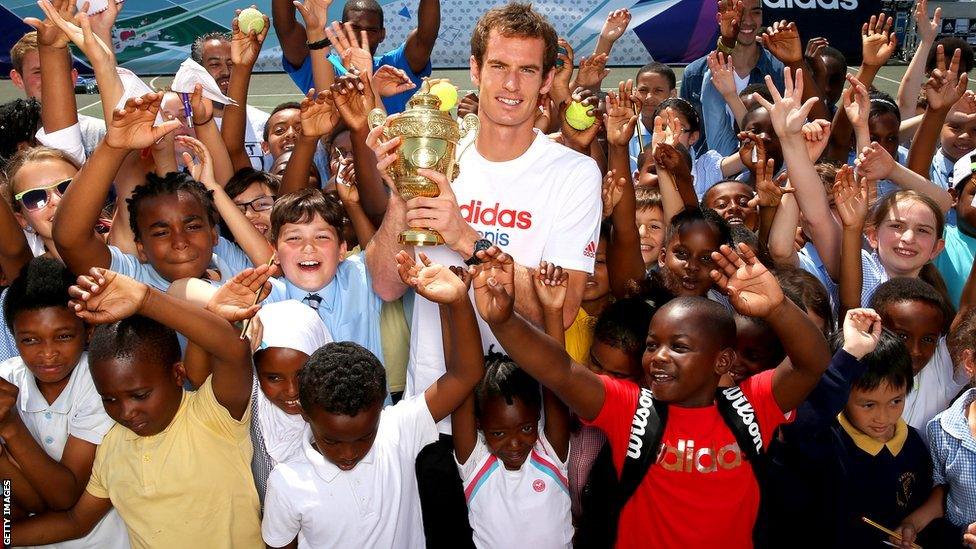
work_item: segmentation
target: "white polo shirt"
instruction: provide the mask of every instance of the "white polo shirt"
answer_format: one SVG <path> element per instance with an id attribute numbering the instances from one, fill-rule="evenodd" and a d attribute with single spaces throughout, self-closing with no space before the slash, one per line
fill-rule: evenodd
<path id="1" fill-rule="evenodd" d="M 467 148 L 461 143 L 460 174 L 452 184 L 462 216 L 484 238 L 498 245 L 521 265 L 535 269 L 542 259 L 568 269 L 592 273 L 602 213 L 601 188 L 602 177 L 596 163 L 590 158 L 552 141 L 536 130 L 536 139 L 519 158 L 504 162 L 492 162 L 481 156 L 474 144 Z M 438 305 L 417 294 L 413 311 L 408 371 L 405 395 L 410 396 L 421 394 L 445 372 L 445 367 Z M 466 260 L 445 245 L 421 249 L 433 262 L 449 266 L 460 266 Z M 486 323 L 478 317 L 484 351 L 494 344 L 497 350 L 502 350 Z M 450 420 L 446 419 L 438 425 L 440 432 L 450 433 Z"/>
<path id="2" fill-rule="evenodd" d="M 38 388 L 34 377 L 19 356 L 0 363 L 0 377 L 19 387 L 17 407 L 23 422 L 33 437 L 52 459 L 60 462 L 65 444 L 70 436 L 98 445 L 104 436 L 115 423 L 105 412 L 100 397 L 95 388 L 89 370 L 86 353 L 84 353 L 70 375 L 68 383 L 54 403 L 49 404 Z M 96 548 L 120 549 L 129 547 L 128 533 L 122 520 L 113 508 L 94 528 L 86 537 L 44 547 L 69 549 Z"/>
<path id="3" fill-rule="evenodd" d="M 353 548 L 421 548 L 425 543 L 415 471 L 415 458 L 423 447 L 437 440 L 438 432 L 423 395 L 386 408 L 381 412 L 377 434 L 372 447 L 363 459 L 351 471 L 342 471 L 324 457 L 314 448 L 311 430 L 307 427 L 303 435 L 303 458 L 276 465 L 269 478 L 262 527 L 264 542 L 273 547 L 285 546 L 298 536 L 300 548 L 348 547 Z"/>
<path id="4" fill-rule="evenodd" d="M 457 464 L 462 478 L 475 545 L 480 548 L 524 547 L 534 549 L 571 548 L 574 529 L 572 523 L 568 482 L 568 462 L 560 460 L 544 435 L 542 422 L 540 422 L 538 439 L 526 460 L 518 471 L 507 470 L 502 462 L 490 453 L 481 431 L 475 447 L 465 464 Z"/>

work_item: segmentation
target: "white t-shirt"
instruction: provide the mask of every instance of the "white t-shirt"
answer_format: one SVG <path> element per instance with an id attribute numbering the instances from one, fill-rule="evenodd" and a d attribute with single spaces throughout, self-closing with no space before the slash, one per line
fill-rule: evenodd
<path id="1" fill-rule="evenodd" d="M 364 458 L 350 471 L 342 471 L 313 448 L 311 430 L 307 427 L 302 438 L 303 458 L 278 464 L 269 477 L 262 527 L 264 542 L 273 547 L 285 546 L 298 536 L 299 548 L 347 547 L 352 548 L 420 548 L 425 546 L 415 468 L 416 455 L 427 445 L 437 440 L 439 434 L 423 396 L 401 402 L 382 411 L 373 445 Z"/>
<path id="2" fill-rule="evenodd" d="M 965 387 L 969 380 L 963 367 L 955 368 L 948 350 L 945 338 L 941 337 L 935 352 L 930 360 L 914 378 L 912 391 L 907 395 L 902 418 L 925 438 L 927 423 L 951 404 L 953 398 Z"/>
<path id="3" fill-rule="evenodd" d="M 270 117 L 269 114 L 257 108 L 247 105 L 244 143 L 245 151 L 251 161 L 252 167 L 256 170 L 263 170 L 270 169 L 270 155 L 266 161 L 264 152 L 262 148 L 263 138 L 263 131 L 267 121 Z M 222 117 L 215 117 L 214 120 L 219 130 L 222 125 Z"/>
<path id="4" fill-rule="evenodd" d="M 538 440 L 521 468 L 516 471 L 507 470 L 502 462 L 490 453 L 481 431 L 475 447 L 465 464 L 458 466 L 463 483 L 475 545 L 480 548 L 526 547 L 534 549 L 567 548 L 572 546 L 573 529 L 568 484 L 568 462 L 560 460 L 544 435 L 543 426 L 540 421 Z"/>
<path id="5" fill-rule="evenodd" d="M 521 265 L 536 268 L 542 259 L 571 270 L 592 273 L 602 212 L 600 171 L 593 160 L 551 140 L 536 130 L 536 138 L 528 150 L 516 159 L 505 162 L 490 162 L 480 155 L 474 145 L 467 148 L 460 159 L 461 173 L 452 186 L 463 217 L 484 238 L 500 246 Z M 413 311 L 409 361 L 405 394 L 409 396 L 421 394 L 445 372 L 441 330 L 438 305 L 417 294 Z M 463 265 L 464 259 L 446 245 L 423 250 L 432 261 L 445 265 Z M 493 344 L 500 348 L 488 326 L 478 317 L 484 350 Z M 442 433 L 450 433 L 450 420 L 443 420 L 438 427 Z"/>
<path id="6" fill-rule="evenodd" d="M 49 404 L 38 388 L 34 377 L 19 356 L 0 363 L 0 376 L 19 388 L 17 409 L 24 424 L 37 442 L 53 460 L 60 461 L 65 444 L 70 436 L 98 445 L 115 422 L 105 413 L 100 396 L 97 392 L 92 381 L 85 352 L 70 375 L 68 383 L 55 401 Z M 89 534 L 82 538 L 50 545 L 44 547 L 64 549 L 120 549 L 129 547 L 128 535 L 124 522 L 113 508 L 100 520 Z"/>

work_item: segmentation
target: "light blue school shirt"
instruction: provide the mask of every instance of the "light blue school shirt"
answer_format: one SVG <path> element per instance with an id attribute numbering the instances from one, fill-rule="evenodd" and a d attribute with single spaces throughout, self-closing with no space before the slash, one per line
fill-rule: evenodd
<path id="1" fill-rule="evenodd" d="M 693 183 L 699 200 L 708 189 L 723 178 L 721 170 L 721 162 L 725 158 L 715 151 L 709 150 L 700 156 L 696 154 L 695 147 L 690 150 Z M 631 172 L 635 173 L 638 169 L 638 157 L 641 152 L 638 133 L 642 136 L 645 147 L 650 148 L 652 135 L 638 118 L 637 128 L 628 145 Z"/>
<path id="2" fill-rule="evenodd" d="M 969 389 L 944 411 L 930 420 L 926 427 L 933 466 L 933 485 L 947 485 L 948 491 L 945 507 L 945 518 L 955 526 L 964 527 L 976 521 L 976 441 L 971 432 L 967 419 L 968 406 L 976 399 L 976 389 Z"/>
<path id="3" fill-rule="evenodd" d="M 877 195 L 879 198 L 891 192 L 899 191 L 902 188 L 889 180 L 885 179 L 877 181 Z M 906 166 L 909 149 L 903 146 L 898 146 L 896 162 L 902 166 Z M 853 149 L 848 156 L 848 165 L 855 166 L 855 161 L 859 152 Z"/>
<path id="4" fill-rule="evenodd" d="M 0 362 L 16 356 L 20 355 L 19 351 L 16 346 L 13 336 L 7 325 L 4 312 L 7 293 L 9 288 L 5 288 L 0 294 Z"/>
<path id="5" fill-rule="evenodd" d="M 951 181 L 953 175 L 954 161 L 945 156 L 942 148 L 940 147 L 933 157 L 930 170 L 930 180 L 934 183 L 942 188 L 947 190 L 953 186 L 955 182 Z"/>
<path id="6" fill-rule="evenodd" d="M 811 274 L 819 280 L 826 290 L 829 298 L 830 304 L 835 319 L 838 313 L 839 295 L 839 288 L 837 283 L 832 280 L 816 248 L 812 242 L 808 242 L 798 253 L 798 267 Z"/>
<path id="7" fill-rule="evenodd" d="M 110 245 L 111 263 L 109 269 L 132 278 L 164 292 L 168 290 L 171 282 L 166 280 L 151 264 L 143 263 L 134 255 L 124 253 L 118 248 Z M 217 244 L 214 248 L 209 268 L 214 269 L 220 274 L 220 280 L 215 282 L 219 285 L 231 279 L 237 274 L 246 269 L 254 266 L 249 257 L 235 244 L 219 236 Z"/>
<path id="8" fill-rule="evenodd" d="M 351 256 L 339 263 L 335 277 L 323 288 L 314 292 L 300 289 L 285 278 L 272 279 L 272 291 L 265 303 L 269 303 L 291 299 L 308 304 L 305 299 L 311 292 L 322 298 L 316 312 L 329 330 L 334 341 L 351 341 L 359 344 L 371 351 L 382 363 L 384 359 L 381 342 L 379 317 L 383 302 L 372 289 L 372 281 L 363 257 L 359 254 Z"/>
<path id="9" fill-rule="evenodd" d="M 976 252 L 976 239 L 966 234 L 955 225 L 946 225 L 944 231 L 945 249 L 937 256 L 933 262 L 942 276 L 947 286 L 948 292 L 954 306 L 958 308 L 963 288 L 970 273 Z"/>
<path id="10" fill-rule="evenodd" d="M 426 66 L 418 73 L 414 73 L 407 59 L 405 52 L 406 41 L 395 49 L 374 57 L 373 67 L 374 71 L 383 65 L 388 65 L 403 70 L 414 84 L 419 88 L 424 77 L 431 76 L 432 66 L 429 60 Z M 311 51 L 300 67 L 294 67 L 282 54 L 282 66 L 303 94 L 314 86 L 311 55 L 320 54 L 320 50 Z M 383 103 L 388 114 L 398 113 L 405 110 L 407 102 L 417 90 L 412 89 L 396 95 L 382 98 Z M 342 76 L 349 71 L 342 65 L 341 58 L 333 51 L 328 55 L 328 60 L 332 63 L 336 76 Z"/>

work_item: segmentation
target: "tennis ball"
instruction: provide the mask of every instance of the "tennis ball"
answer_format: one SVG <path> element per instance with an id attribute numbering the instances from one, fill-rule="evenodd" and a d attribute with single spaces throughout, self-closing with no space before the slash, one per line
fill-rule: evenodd
<path id="1" fill-rule="evenodd" d="M 248 34 L 253 30 L 257 34 L 263 32 L 265 26 L 264 19 L 264 14 L 254 8 L 249 7 L 241 11 L 238 17 L 239 28 L 244 34 Z"/>
<path id="2" fill-rule="evenodd" d="M 587 111 L 591 108 L 577 101 L 573 101 L 566 110 L 565 115 L 568 124 L 573 128 L 580 131 L 585 130 L 593 125 L 596 121 L 595 117 L 587 114 Z"/>
<path id="3" fill-rule="evenodd" d="M 449 111 L 455 107 L 458 102 L 458 93 L 457 88 L 447 81 L 443 81 L 431 86 L 430 93 L 436 96 L 440 99 L 440 111 Z"/>

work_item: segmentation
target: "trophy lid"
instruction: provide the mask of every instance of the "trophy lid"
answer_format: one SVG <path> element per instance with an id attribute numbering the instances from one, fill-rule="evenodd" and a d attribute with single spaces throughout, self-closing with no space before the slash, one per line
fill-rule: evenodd
<path id="1" fill-rule="evenodd" d="M 422 137 L 443 139 L 456 143 L 460 138 L 460 130 L 458 124 L 450 113 L 441 111 L 440 106 L 441 101 L 439 97 L 430 93 L 430 84 L 426 77 L 420 88 L 408 102 L 405 110 L 395 118 L 387 121 L 388 129 L 384 132 L 387 137 L 401 136 L 406 137 Z"/>

